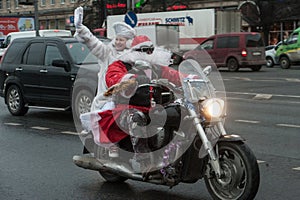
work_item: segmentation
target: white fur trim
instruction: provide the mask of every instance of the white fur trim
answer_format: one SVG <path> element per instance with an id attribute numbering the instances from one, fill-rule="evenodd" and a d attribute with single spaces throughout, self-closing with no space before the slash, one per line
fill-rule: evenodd
<path id="1" fill-rule="evenodd" d="M 132 47 L 134 49 L 138 49 L 142 46 L 150 46 L 154 44 L 150 41 L 146 41 L 141 43 L 140 43 Z"/>
<path id="2" fill-rule="evenodd" d="M 127 24 L 123 22 L 117 22 L 113 24 L 113 27 L 115 31 L 116 36 L 119 36 L 131 39 L 135 37 L 136 33 L 136 30 L 132 28 L 132 27 Z"/>
<path id="3" fill-rule="evenodd" d="M 126 81 L 134 77 L 136 75 L 134 74 L 127 74 L 123 76 L 120 82 Z"/>

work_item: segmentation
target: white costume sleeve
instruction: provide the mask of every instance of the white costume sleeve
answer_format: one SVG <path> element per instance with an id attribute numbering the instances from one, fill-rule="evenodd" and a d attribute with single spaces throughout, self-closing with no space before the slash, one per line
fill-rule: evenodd
<path id="1" fill-rule="evenodd" d="M 95 37 L 87 27 L 83 25 L 80 26 L 76 28 L 76 33 L 74 36 L 77 40 L 87 45 L 87 46 L 91 51 L 92 54 L 105 63 L 107 63 L 105 61 L 113 52 L 111 51 L 113 51 L 110 46 L 105 44 L 102 42 L 96 37 Z"/>

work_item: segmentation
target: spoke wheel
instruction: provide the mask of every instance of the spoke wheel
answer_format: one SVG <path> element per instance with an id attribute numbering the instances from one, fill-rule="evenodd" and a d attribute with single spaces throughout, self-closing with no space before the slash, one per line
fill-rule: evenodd
<path id="1" fill-rule="evenodd" d="M 6 100 L 8 109 L 11 114 L 17 116 L 21 116 L 25 115 L 28 111 L 28 107 L 25 107 L 25 105 L 23 97 L 21 92 L 18 86 L 14 85 L 11 85 L 8 89 L 7 93 L 6 94 Z"/>
<path id="2" fill-rule="evenodd" d="M 259 174 L 258 164 L 254 155 L 251 151 L 245 144 L 241 143 L 234 143 L 224 142 L 219 145 L 219 156 L 220 166 L 223 171 L 223 176 L 219 179 L 211 172 L 211 174 L 205 177 L 205 182 L 209 192 L 216 199 L 220 199 L 224 200 L 231 199 L 235 200 L 240 199 L 253 199 L 257 193 L 260 179 Z"/>
<path id="3" fill-rule="evenodd" d="M 89 90 L 83 89 L 79 89 L 74 96 L 73 104 L 72 106 L 73 116 L 75 123 L 79 123 L 80 125 L 80 115 L 85 113 L 90 112 L 92 103 L 94 98 L 94 95 Z"/>

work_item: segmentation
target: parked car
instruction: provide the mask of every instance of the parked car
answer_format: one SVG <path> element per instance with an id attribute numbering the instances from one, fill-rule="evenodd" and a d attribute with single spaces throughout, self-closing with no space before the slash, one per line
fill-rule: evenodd
<path id="1" fill-rule="evenodd" d="M 193 50 L 186 52 L 183 57 L 185 59 L 191 58 L 201 62 L 202 65 L 210 65 L 214 64 L 218 67 L 227 67 L 229 71 L 237 71 L 241 68 L 250 68 L 254 71 L 259 71 L 262 66 L 266 64 L 264 43 L 260 33 L 252 32 L 239 32 L 237 33 L 218 34 L 211 36 L 205 40 L 198 46 Z M 204 56 L 207 52 L 210 57 L 208 58 Z"/>
<path id="2" fill-rule="evenodd" d="M 276 51 L 282 43 L 281 41 L 279 42 L 275 45 L 270 45 L 265 47 L 265 54 L 267 63 L 266 64 L 267 67 L 273 67 L 275 65 L 279 64 L 276 59 Z"/>
<path id="3" fill-rule="evenodd" d="M 98 61 L 96 57 L 92 55 L 87 47 L 72 37 L 67 38 L 51 37 L 36 37 L 34 38 L 19 38 L 14 40 L 8 48 L 4 56 L 0 65 L 0 96 L 4 98 L 5 102 L 9 111 L 12 115 L 19 116 L 25 115 L 30 107 L 39 107 L 63 110 L 67 110 L 72 109 L 74 120 L 79 120 L 79 115 L 89 111 L 92 102 L 97 90 L 97 84 L 98 80 L 97 75 L 99 68 Z"/>
<path id="4" fill-rule="evenodd" d="M 289 37 L 289 38 L 284 41 L 277 50 L 276 53 L 276 59 L 279 63 L 281 67 L 281 68 L 286 69 L 291 68 L 289 67 L 293 64 L 299 64 L 300 62 L 300 55 L 299 51 L 300 47 L 300 27 L 296 29 L 295 29 Z"/>

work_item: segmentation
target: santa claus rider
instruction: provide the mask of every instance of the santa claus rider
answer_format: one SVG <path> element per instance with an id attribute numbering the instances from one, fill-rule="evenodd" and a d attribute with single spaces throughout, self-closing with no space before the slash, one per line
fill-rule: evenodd
<path id="1" fill-rule="evenodd" d="M 180 79 L 178 71 L 168 67 L 171 63 L 171 52 L 162 48 L 154 46 L 148 37 L 144 35 L 140 35 L 135 37 L 132 42 L 131 49 L 118 58 L 120 59 L 108 65 L 104 80 L 109 88 L 129 80 L 134 80 L 139 84 L 149 83 L 154 73 L 159 77 L 167 79 L 177 85 L 180 85 Z M 110 99 L 113 101 L 106 103 L 108 104 L 113 103 L 112 109 L 105 109 L 97 111 L 97 117 L 92 117 L 91 120 L 93 134 L 95 143 L 102 146 L 105 143 L 117 144 L 130 136 L 122 127 L 119 127 L 118 119 L 124 110 L 128 105 L 119 104 L 115 104 L 114 99 Z M 135 62 L 139 60 L 146 61 L 154 68 L 150 69 L 141 69 L 137 74 L 136 71 L 132 70 Z M 137 140 L 133 145 L 133 150 L 142 149 L 147 148 L 144 143 L 140 143 Z M 143 112 L 146 112 L 148 108 L 144 108 L 137 106 L 136 110 Z M 129 98 L 135 93 L 128 94 L 124 93 L 120 93 L 125 98 Z M 75 163 L 80 163 L 81 158 L 78 156 L 73 158 Z M 116 147 L 115 149 L 112 151 L 116 151 Z M 112 155 L 116 157 L 116 154 Z"/>

